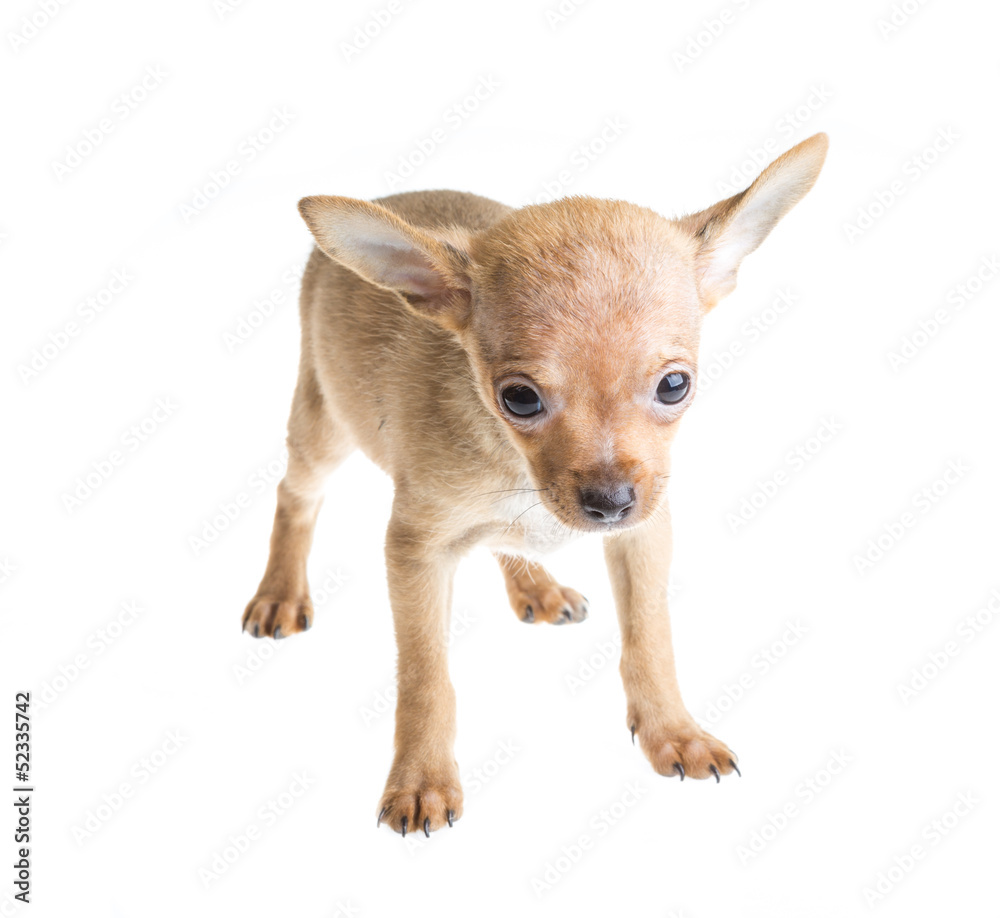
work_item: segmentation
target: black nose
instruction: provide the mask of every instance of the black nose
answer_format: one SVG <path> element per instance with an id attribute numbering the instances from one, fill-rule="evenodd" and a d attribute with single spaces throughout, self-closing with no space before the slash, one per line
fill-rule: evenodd
<path id="1" fill-rule="evenodd" d="M 613 523 L 623 518 L 635 504 L 635 493 L 633 488 L 626 485 L 621 485 L 605 488 L 586 488 L 580 490 L 580 500 L 582 508 L 587 517 L 597 522 L 608 523 Z"/>

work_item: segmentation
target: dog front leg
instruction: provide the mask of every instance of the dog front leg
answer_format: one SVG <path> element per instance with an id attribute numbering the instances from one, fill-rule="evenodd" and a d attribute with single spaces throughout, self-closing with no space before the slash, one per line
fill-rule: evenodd
<path id="1" fill-rule="evenodd" d="M 698 778 L 716 777 L 736 769 L 736 756 L 723 744 L 698 726 L 682 701 L 676 674 L 667 601 L 667 591 L 672 542 L 669 510 L 666 505 L 654 521 L 605 538 L 605 554 L 618 614 L 622 639 L 621 673 L 628 702 L 627 725 L 658 774 Z"/>
<path id="2" fill-rule="evenodd" d="M 451 824 L 462 815 L 462 791 L 453 749 L 456 728 L 455 693 L 448 674 L 447 651 L 452 582 L 458 556 L 446 550 L 428 546 L 426 533 L 393 519 L 390 523 L 386 545 L 388 582 L 398 648 L 397 697 L 394 760 L 379 807 L 378 823 L 386 823 L 405 836 L 408 831 L 422 830 L 428 836 L 430 831 Z"/>

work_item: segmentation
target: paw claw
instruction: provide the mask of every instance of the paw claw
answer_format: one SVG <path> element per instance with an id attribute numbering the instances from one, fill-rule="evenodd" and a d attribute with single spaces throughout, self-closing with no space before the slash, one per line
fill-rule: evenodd
<path id="1" fill-rule="evenodd" d="M 382 808 L 379 819 L 404 836 L 422 831 L 427 838 L 431 833 L 447 824 L 452 827 L 462 811 L 462 793 L 457 774 L 422 775 L 414 772 L 404 783 L 397 784 L 394 780 L 385 792 L 379 804 Z"/>
<path id="2" fill-rule="evenodd" d="M 737 765 L 735 761 L 730 757 L 729 763 L 738 776 L 742 777 L 740 770 Z"/>
<path id="3" fill-rule="evenodd" d="M 312 616 L 312 604 L 307 596 L 292 598 L 275 597 L 262 592 L 249 603 L 243 617 L 243 631 L 249 631 L 255 638 L 268 637 L 280 640 L 309 629 Z"/>
<path id="4" fill-rule="evenodd" d="M 632 744 L 635 745 L 635 740 L 636 726 L 633 724 L 630 729 L 631 729 L 631 734 Z"/>
<path id="5" fill-rule="evenodd" d="M 544 570 L 540 571 L 536 570 L 532 578 L 525 578 L 512 583 L 508 581 L 508 593 L 512 607 L 520 620 L 526 623 L 545 623 L 561 625 L 586 620 L 588 613 L 587 602 L 578 592 L 555 582 Z"/>
<path id="6" fill-rule="evenodd" d="M 389 807 L 383 807 L 377 819 L 377 828 L 380 827 L 381 822 L 387 811 Z"/>
<path id="7" fill-rule="evenodd" d="M 720 784 L 722 775 L 730 773 L 730 766 L 734 767 L 733 754 L 724 743 L 702 729 L 692 720 L 675 717 L 672 721 L 654 710 L 649 717 L 642 709 L 635 709 L 630 705 L 627 722 L 635 723 L 639 745 L 657 773 L 664 776 L 678 775 L 682 781 L 687 777 L 698 780 L 713 777 Z"/>

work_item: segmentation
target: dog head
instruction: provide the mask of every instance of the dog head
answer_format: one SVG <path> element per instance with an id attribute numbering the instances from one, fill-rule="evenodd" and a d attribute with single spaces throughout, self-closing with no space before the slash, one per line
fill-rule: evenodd
<path id="1" fill-rule="evenodd" d="M 569 528 L 606 532 L 647 520 L 657 511 L 669 471 L 669 445 L 696 389 L 701 318 L 735 287 L 739 264 L 814 184 L 827 152 L 827 136 L 819 133 L 778 158 L 744 191 L 701 212 L 673 220 L 624 202 L 575 197 L 516 210 L 477 234 L 420 230 L 377 204 L 342 198 L 304 198 L 299 208 L 322 250 L 375 284 L 396 291 L 413 311 L 453 332 L 467 352 L 481 398 L 525 460 L 545 507 Z"/>

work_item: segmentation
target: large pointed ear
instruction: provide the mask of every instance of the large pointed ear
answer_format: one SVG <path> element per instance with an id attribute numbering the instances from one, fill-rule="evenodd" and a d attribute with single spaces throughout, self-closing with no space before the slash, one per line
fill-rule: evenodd
<path id="1" fill-rule="evenodd" d="M 828 147 L 828 136 L 820 132 L 789 150 L 769 165 L 747 189 L 700 212 L 674 221 L 694 236 L 698 246 L 696 258 L 700 292 L 706 311 L 735 288 L 738 268 L 743 258 L 757 248 L 777 223 L 813 186 L 823 164 Z"/>
<path id="2" fill-rule="evenodd" d="M 414 311 L 452 330 L 459 330 L 467 321 L 471 297 L 467 255 L 450 245 L 423 232 L 382 206 L 368 202 L 344 197 L 315 196 L 303 198 L 299 203 L 299 211 L 323 252 L 376 285 L 399 293 Z"/>

